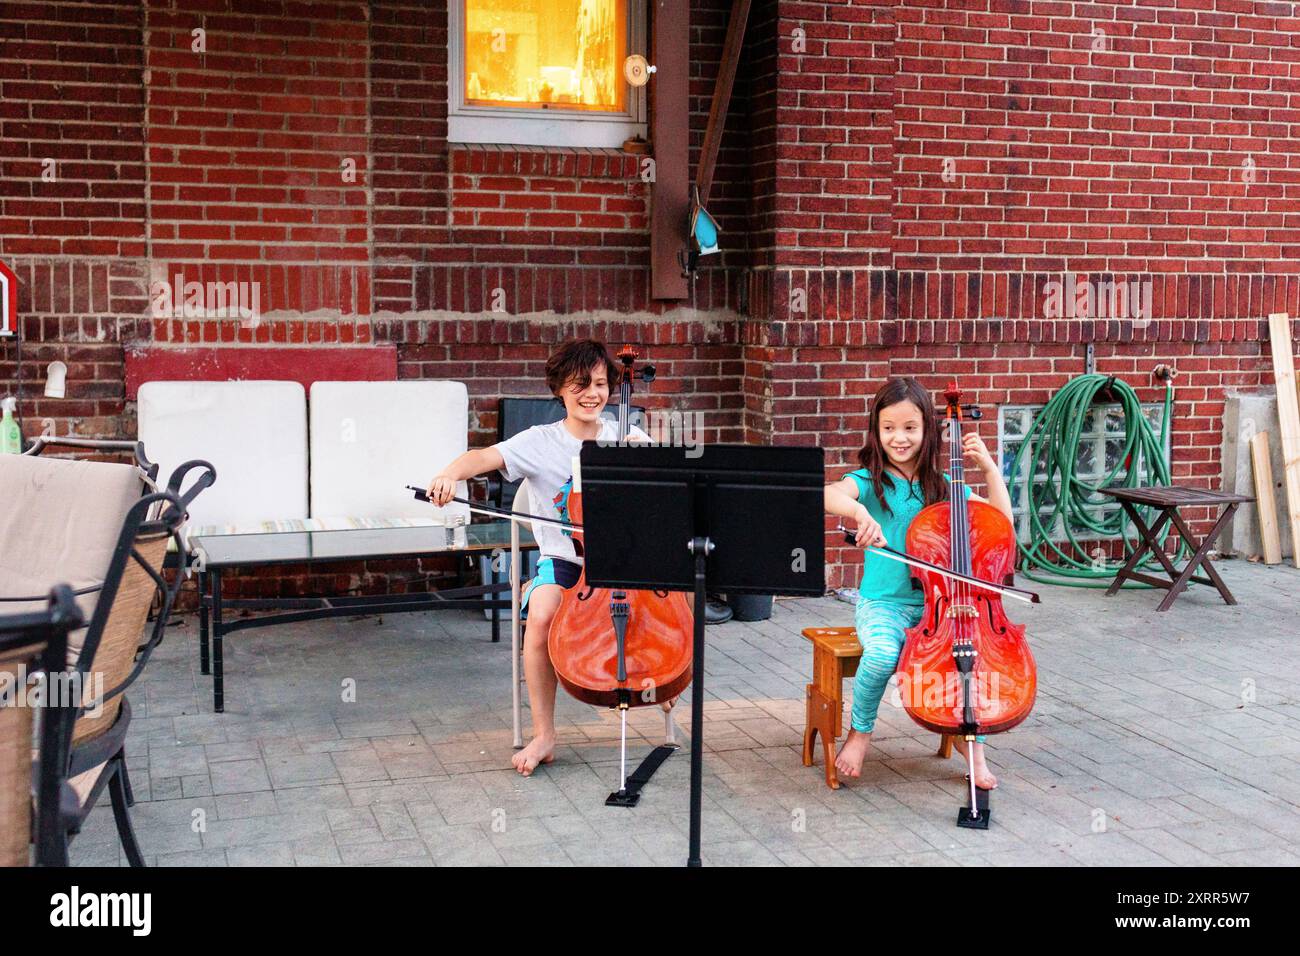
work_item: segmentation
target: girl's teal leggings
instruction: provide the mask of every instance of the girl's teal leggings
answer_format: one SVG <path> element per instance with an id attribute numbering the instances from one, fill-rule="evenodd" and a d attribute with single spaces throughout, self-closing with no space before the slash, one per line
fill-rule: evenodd
<path id="1" fill-rule="evenodd" d="M 889 680 L 896 670 L 905 641 L 905 631 L 920 622 L 923 607 L 863 598 L 859 600 L 855 620 L 857 635 L 863 650 L 854 681 L 851 722 L 853 729 L 861 733 L 871 733 L 874 729 L 880 703 Z M 982 743 L 985 738 L 981 736 L 976 739 Z"/>

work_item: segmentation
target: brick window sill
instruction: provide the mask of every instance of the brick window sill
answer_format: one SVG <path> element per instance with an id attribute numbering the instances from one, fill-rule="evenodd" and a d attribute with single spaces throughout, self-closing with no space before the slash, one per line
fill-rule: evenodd
<path id="1" fill-rule="evenodd" d="M 642 156 L 615 148 L 589 147 L 565 147 L 471 144 L 453 144 L 450 149 L 452 172 L 466 174 L 506 174 L 607 179 L 626 179 L 637 175 Z"/>

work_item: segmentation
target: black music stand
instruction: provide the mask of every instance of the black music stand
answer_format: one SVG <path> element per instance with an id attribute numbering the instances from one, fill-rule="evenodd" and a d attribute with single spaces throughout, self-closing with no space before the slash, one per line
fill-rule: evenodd
<path id="1" fill-rule="evenodd" d="M 706 591 L 821 597 L 824 593 L 824 457 L 821 448 L 720 445 L 688 448 L 601 445 L 587 440 L 580 451 L 586 581 L 594 587 L 694 591 L 694 644 L 691 734 L 690 832 L 688 866 L 700 866 L 700 834 L 702 799 L 704 615 Z"/>

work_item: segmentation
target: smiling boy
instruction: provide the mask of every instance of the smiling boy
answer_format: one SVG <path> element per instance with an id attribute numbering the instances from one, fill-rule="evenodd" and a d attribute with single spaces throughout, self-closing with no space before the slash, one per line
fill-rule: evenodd
<path id="1" fill-rule="evenodd" d="M 462 454 L 430 482 L 427 494 L 434 503 L 442 505 L 451 500 L 457 482 L 498 470 L 510 481 L 528 478 L 530 489 L 528 512 L 544 517 L 568 521 L 568 498 L 572 483 L 572 460 L 579 455 L 583 440 L 613 441 L 617 439 L 617 424 L 601 416 L 620 370 L 604 344 L 590 339 L 566 343 L 548 358 L 545 371 L 547 388 L 564 403 L 566 416 L 562 421 L 532 427 L 500 443 Z M 536 574 L 522 597 L 528 609 L 524 646 L 524 664 L 533 724 L 533 739 L 511 759 L 516 770 L 526 777 L 539 765 L 552 762 L 555 746 L 554 708 L 557 681 L 548 650 L 549 628 L 564 592 L 578 581 L 582 560 L 575 551 L 569 530 L 538 521 L 532 527 L 541 554 Z M 647 442 L 650 436 L 632 427 L 630 439 Z"/>

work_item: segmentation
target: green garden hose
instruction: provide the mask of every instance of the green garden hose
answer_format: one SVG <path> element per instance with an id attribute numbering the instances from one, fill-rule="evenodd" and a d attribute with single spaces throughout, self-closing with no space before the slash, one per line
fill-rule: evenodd
<path id="1" fill-rule="evenodd" d="M 1020 541 L 1021 573 L 1037 582 L 1092 588 L 1108 587 L 1120 566 L 1104 559 L 1097 539 L 1121 537 L 1126 558 L 1134 552 L 1136 532 L 1126 514 L 1098 490 L 1106 486 L 1133 487 L 1170 484 L 1170 465 L 1165 449 L 1172 411 L 1172 383 L 1167 380 L 1164 413 L 1158 437 L 1133 388 L 1113 376 L 1087 373 L 1068 382 L 1035 417 L 1016 454 L 1008 476 L 1008 486 L 1018 510 L 1022 502 L 1029 525 L 1029 541 Z M 1089 413 L 1102 414 L 1106 404 L 1117 404 L 1124 417 L 1124 436 L 1113 466 L 1084 480 L 1077 473 L 1080 456 L 1080 437 Z M 1180 539 L 1178 557 L 1186 558 L 1185 544 Z M 1126 581 L 1124 586 L 1148 586 Z M 1101 504 L 1114 506 L 1103 513 Z"/>

